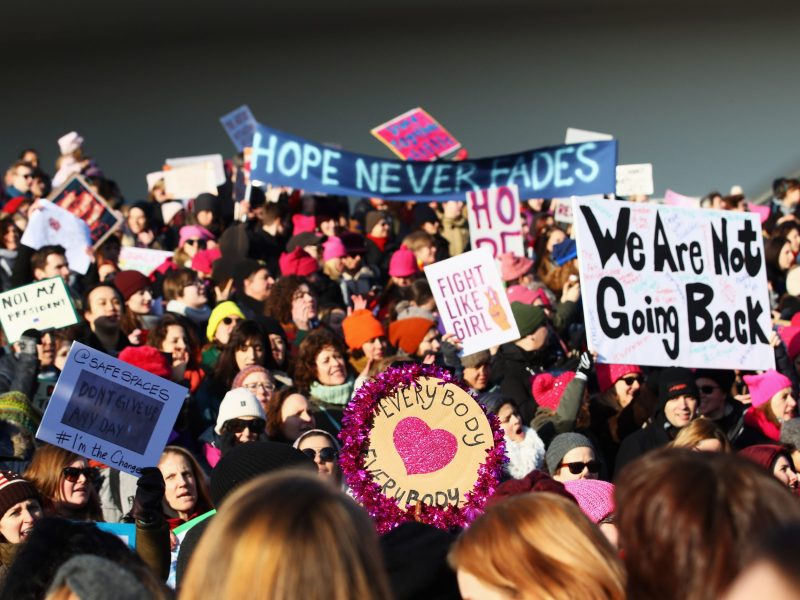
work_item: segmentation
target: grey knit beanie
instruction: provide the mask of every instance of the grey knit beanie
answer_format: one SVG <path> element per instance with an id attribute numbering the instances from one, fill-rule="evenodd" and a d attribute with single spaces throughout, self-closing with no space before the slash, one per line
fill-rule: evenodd
<path id="1" fill-rule="evenodd" d="M 558 468 L 566 454 L 573 449 L 581 447 L 589 447 L 596 453 L 595 449 L 591 441 L 585 436 L 581 434 L 573 432 L 567 432 L 556 436 L 552 441 L 546 452 L 545 459 L 549 474 L 553 475 Z"/>
<path id="2" fill-rule="evenodd" d="M 800 418 L 794 418 L 783 422 L 781 427 L 780 440 L 783 444 L 787 444 L 791 446 L 796 450 L 800 450 Z"/>
<path id="3" fill-rule="evenodd" d="M 65 585 L 77 596 L 83 600 L 145 600 L 153 597 L 147 588 L 139 581 L 135 575 L 108 559 L 99 556 L 83 554 L 72 557 L 61 566 L 56 573 L 48 593 L 52 592 Z"/>

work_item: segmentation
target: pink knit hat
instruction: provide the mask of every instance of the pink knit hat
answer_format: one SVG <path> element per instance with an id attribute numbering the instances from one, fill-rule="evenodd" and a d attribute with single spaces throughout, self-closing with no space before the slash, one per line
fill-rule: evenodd
<path id="1" fill-rule="evenodd" d="M 323 261 L 326 261 L 330 259 L 341 258 L 345 257 L 347 255 L 347 251 L 340 238 L 333 236 L 323 243 Z"/>
<path id="2" fill-rule="evenodd" d="M 242 387 L 246 378 L 253 373 L 262 373 L 270 377 L 271 377 L 270 373 L 265 367 L 258 365 L 251 365 L 239 371 L 239 372 L 235 377 L 231 385 L 231 389 Z"/>
<path id="3" fill-rule="evenodd" d="M 296 214 L 292 216 L 293 234 L 297 235 L 304 232 L 314 232 L 316 227 L 316 218 L 312 215 L 308 215 Z"/>
<path id="4" fill-rule="evenodd" d="M 761 374 L 742 377 L 748 388 L 751 398 L 751 403 L 753 407 L 758 407 L 770 401 L 773 396 L 783 389 L 792 387 L 792 381 L 782 374 L 775 370 L 769 370 Z"/>
<path id="5" fill-rule="evenodd" d="M 318 265 L 317 261 L 300 247 L 296 247 L 291 253 L 282 253 L 279 260 L 279 264 L 282 275 L 296 275 L 305 277 L 314 273 L 318 270 Z"/>
<path id="6" fill-rule="evenodd" d="M 188 239 L 198 238 L 202 240 L 214 240 L 215 236 L 204 227 L 197 225 L 188 225 L 180 228 L 178 247 L 183 246 Z"/>
<path id="7" fill-rule="evenodd" d="M 789 356 L 793 360 L 800 352 L 800 326 L 787 326 L 785 327 L 781 327 L 778 331 L 779 336 L 785 345 Z"/>
<path id="8" fill-rule="evenodd" d="M 506 291 L 509 303 L 518 302 L 528 305 L 532 305 L 534 300 L 536 299 L 536 293 L 526 286 L 520 285 L 514 285 L 509 287 Z"/>
<path id="9" fill-rule="evenodd" d="M 598 480 L 579 479 L 564 482 L 565 487 L 576 500 L 584 514 L 597 524 L 615 512 L 614 485 L 606 481 Z"/>
<path id="10" fill-rule="evenodd" d="M 610 389 L 618 380 L 629 373 L 638 374 L 642 374 L 642 370 L 638 365 L 622 364 L 612 364 L 596 363 L 595 370 L 600 392 L 603 393 Z"/>
<path id="11" fill-rule="evenodd" d="M 222 256 L 220 247 L 216 247 L 211 249 L 203 250 L 198 251 L 192 259 L 191 266 L 192 269 L 199 272 L 210 276 L 213 270 L 213 262 L 219 259 Z"/>
<path id="12" fill-rule="evenodd" d="M 501 264 L 501 273 L 503 281 L 511 281 L 519 278 L 529 272 L 533 265 L 533 260 L 525 257 L 518 256 L 512 253 L 506 253 L 499 256 Z"/>
<path id="13" fill-rule="evenodd" d="M 532 303 L 535 303 L 538 299 L 541 303 L 541 306 L 550 307 L 552 306 L 550 299 L 547 294 L 543 288 L 539 288 L 533 292 L 534 295 Z"/>
<path id="14" fill-rule="evenodd" d="M 395 277 L 409 277 L 419 272 L 414 253 L 404 244 L 392 255 L 389 266 L 389 275 Z"/>
<path id="15" fill-rule="evenodd" d="M 547 408 L 554 411 L 558 408 L 561 398 L 567 386 L 575 377 L 575 372 L 571 371 L 567 371 L 555 377 L 550 373 L 545 372 L 535 376 L 532 382 L 532 392 L 534 399 L 539 406 Z"/>

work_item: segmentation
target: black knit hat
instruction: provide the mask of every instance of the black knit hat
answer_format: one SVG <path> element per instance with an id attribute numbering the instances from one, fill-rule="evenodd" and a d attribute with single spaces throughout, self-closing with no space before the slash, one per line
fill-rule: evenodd
<path id="1" fill-rule="evenodd" d="M 659 401 L 662 408 L 669 400 L 685 395 L 699 400 L 699 391 L 695 382 L 695 374 L 688 369 L 680 367 L 670 367 L 663 370 L 659 375 Z"/>
<path id="2" fill-rule="evenodd" d="M 211 473 L 210 488 L 211 497 L 215 507 L 219 507 L 224 498 L 236 488 L 258 476 L 284 469 L 291 468 L 307 469 L 316 472 L 316 465 L 311 459 L 298 450 L 284 443 L 272 442 L 251 442 L 236 446 L 224 454 Z"/>
<path id="3" fill-rule="evenodd" d="M 14 505 L 28 499 L 35 499 L 41 502 L 40 496 L 37 490 L 32 483 L 24 479 L 19 475 L 11 471 L 5 470 L 0 470 L 0 518 Z"/>
<path id="4" fill-rule="evenodd" d="M 207 193 L 202 193 L 196 197 L 193 206 L 193 210 L 195 214 L 199 213 L 201 211 L 210 211 L 215 214 L 218 212 L 219 198 L 213 194 Z"/>
<path id="5" fill-rule="evenodd" d="M 702 378 L 710 379 L 718 384 L 726 394 L 730 394 L 735 378 L 735 372 L 732 370 L 710 369 L 697 369 L 694 374 L 695 381 Z"/>

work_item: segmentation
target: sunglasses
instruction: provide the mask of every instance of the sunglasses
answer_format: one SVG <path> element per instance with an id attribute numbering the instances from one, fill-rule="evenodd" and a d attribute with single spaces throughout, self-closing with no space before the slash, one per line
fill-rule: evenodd
<path id="1" fill-rule="evenodd" d="M 704 385 L 698 387 L 699 391 L 703 394 L 708 395 L 712 393 L 715 389 L 719 389 L 719 386 L 713 385 Z"/>
<path id="2" fill-rule="evenodd" d="M 628 386 L 632 386 L 635 383 L 640 383 L 641 385 L 641 378 L 637 376 L 627 376 L 629 377 L 624 377 L 620 379 Z"/>
<path id="3" fill-rule="evenodd" d="M 229 325 L 237 323 L 242 319 L 229 317 L 224 317 L 221 322 L 225 325 Z"/>
<path id="4" fill-rule="evenodd" d="M 319 452 L 312 448 L 307 448 L 301 451 L 311 459 L 314 461 L 318 453 L 321 462 L 333 462 L 338 456 L 338 452 L 334 448 L 326 447 L 319 450 Z"/>
<path id="5" fill-rule="evenodd" d="M 566 466 L 572 475 L 578 475 L 583 472 L 584 468 L 588 469 L 589 473 L 595 474 L 599 473 L 600 467 L 600 463 L 595 460 L 587 462 L 578 462 L 562 463 L 560 467 Z"/>
<path id="6" fill-rule="evenodd" d="M 185 241 L 185 244 L 193 245 L 197 245 L 199 249 L 206 249 L 207 245 L 207 241 L 206 240 L 198 239 L 189 239 Z"/>
<path id="7" fill-rule="evenodd" d="M 266 423 L 264 419 L 257 418 L 250 420 L 246 420 L 236 418 L 230 419 L 225 423 L 225 429 L 235 434 L 242 433 L 245 429 L 249 429 L 252 432 L 259 433 L 264 431 Z"/>
<path id="8" fill-rule="evenodd" d="M 88 467 L 84 468 L 66 467 L 61 471 L 64 478 L 71 483 L 76 483 L 82 474 L 89 482 L 95 478 L 97 471 L 95 468 Z"/>

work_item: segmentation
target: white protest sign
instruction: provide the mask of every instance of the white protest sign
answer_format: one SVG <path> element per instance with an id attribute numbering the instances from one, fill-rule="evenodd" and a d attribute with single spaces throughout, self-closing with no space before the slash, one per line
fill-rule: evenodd
<path id="1" fill-rule="evenodd" d="M 556 222 L 566 223 L 569 224 L 573 223 L 572 204 L 571 199 L 559 198 L 554 198 L 551 204 L 551 209 L 553 213 L 553 217 Z"/>
<path id="2" fill-rule="evenodd" d="M 652 195 L 654 190 L 652 164 L 648 163 L 639 164 L 619 165 L 616 168 L 616 196 Z"/>
<path id="3" fill-rule="evenodd" d="M 168 194 L 175 198 L 186 199 L 193 198 L 203 193 L 217 194 L 217 187 L 215 183 L 213 166 L 211 162 L 207 162 L 171 168 L 164 172 L 165 189 Z"/>
<path id="4" fill-rule="evenodd" d="M 596 141 L 603 141 L 614 140 L 613 136 L 609 134 L 574 128 L 569 128 L 567 129 L 565 137 L 565 144 L 572 144 Z"/>
<path id="5" fill-rule="evenodd" d="M 161 250 L 123 246 L 120 252 L 118 263 L 120 270 L 135 270 L 149 277 L 149 275 L 166 260 L 173 257 L 173 252 L 165 251 Z"/>
<path id="6" fill-rule="evenodd" d="M 39 439 L 120 470 L 139 476 L 142 468 L 157 465 L 187 393 L 186 388 L 142 370 L 82 344 L 74 341 L 36 435 Z"/>
<path id="7" fill-rule="evenodd" d="M 208 155 L 203 155 L 184 157 L 168 158 L 165 164 L 172 168 L 194 165 L 203 165 L 207 163 L 211 163 L 214 175 L 214 182 L 215 186 L 219 186 L 224 185 L 226 179 L 222 155 L 220 154 L 212 154 Z"/>
<path id="8" fill-rule="evenodd" d="M 446 332 L 452 333 L 463 342 L 463 354 L 468 355 L 498 345 L 519 339 L 520 335 L 493 256 L 489 249 L 485 247 L 461 254 L 425 267 L 424 271 L 430 286 Z"/>
<path id="9" fill-rule="evenodd" d="M 252 146 L 253 137 L 257 124 L 253 114 L 247 105 L 243 105 L 238 108 L 220 117 L 220 121 L 230 139 L 240 153 L 246 147 Z"/>
<path id="10" fill-rule="evenodd" d="M 726 369 L 763 370 L 774 368 L 774 351 L 770 345 L 771 319 L 761 227 L 757 215 L 741 212 L 706 210 L 617 201 L 576 199 L 573 205 L 585 319 L 590 350 L 597 351 L 601 362 L 662 366 L 666 365 Z"/>
<path id="11" fill-rule="evenodd" d="M 467 208 L 470 238 L 473 248 L 477 249 L 483 247 L 489 248 L 494 258 L 505 253 L 512 252 L 518 256 L 524 256 L 524 248 L 520 218 L 519 193 L 516 185 L 505 186 L 481 190 L 467 193 Z"/>
<path id="12" fill-rule="evenodd" d="M 59 277 L 53 277 L 15 288 L 0 294 L 0 323 L 10 345 L 17 341 L 27 329 L 43 330 L 61 328 L 76 324 L 79 320 L 75 311 L 71 297 L 63 280 Z"/>
<path id="13" fill-rule="evenodd" d="M 60 245 L 65 248 L 70 270 L 85 275 L 91 265 L 92 243 L 90 230 L 86 222 L 66 210 L 46 200 L 39 200 L 37 204 L 38 208 L 30 215 L 28 224 L 21 238 L 21 243 L 36 250 L 46 245 Z"/>

